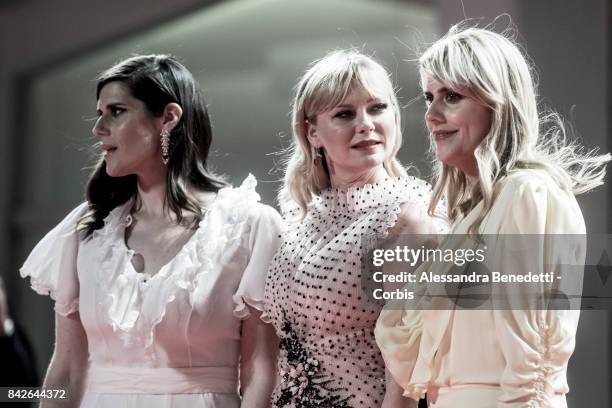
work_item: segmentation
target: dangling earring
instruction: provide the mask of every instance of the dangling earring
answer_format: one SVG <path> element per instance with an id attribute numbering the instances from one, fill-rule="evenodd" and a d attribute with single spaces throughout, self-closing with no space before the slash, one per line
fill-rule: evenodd
<path id="1" fill-rule="evenodd" d="M 164 128 L 161 132 L 160 134 L 161 138 L 162 160 L 165 166 L 166 165 L 168 164 L 169 158 L 170 136 L 170 134 L 168 130 Z"/>
<path id="2" fill-rule="evenodd" d="M 311 146 L 311 151 L 313 166 L 315 167 L 321 164 L 323 156 L 321 153 L 321 148 L 317 148 L 313 146 Z"/>

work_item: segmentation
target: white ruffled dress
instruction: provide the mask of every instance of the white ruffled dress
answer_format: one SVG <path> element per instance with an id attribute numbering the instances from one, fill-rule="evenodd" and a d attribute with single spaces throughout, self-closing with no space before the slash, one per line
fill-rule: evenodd
<path id="1" fill-rule="evenodd" d="M 90 364 L 82 407 L 182 407 L 231 408 L 240 406 L 238 375 L 241 321 L 249 315 L 245 302 L 259 310 L 263 307 L 264 284 L 268 266 L 279 244 L 281 218 L 275 210 L 259 203 L 254 176 L 249 176 L 239 188 L 223 188 L 208 208 L 197 230 L 176 256 L 151 278 L 136 272 L 130 263 L 133 252 L 124 244 L 125 218 L 129 214 L 130 202 L 115 208 L 104 221 L 104 226 L 84 241 L 75 231 L 75 224 L 88 207 L 82 203 L 38 243 L 21 269 L 22 277 L 30 276 L 32 287 L 39 293 L 52 295 L 57 313 L 66 316 L 78 311 L 87 336 Z"/>

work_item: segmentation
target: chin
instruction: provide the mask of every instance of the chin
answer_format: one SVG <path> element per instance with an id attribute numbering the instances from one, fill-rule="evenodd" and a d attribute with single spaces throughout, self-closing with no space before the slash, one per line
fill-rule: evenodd
<path id="1" fill-rule="evenodd" d="M 376 171 L 379 167 L 383 167 L 384 163 L 384 161 L 380 160 L 370 160 L 362 162 L 360 167 L 357 171 L 361 173 L 366 173 Z"/>
<path id="2" fill-rule="evenodd" d="M 441 162 L 447 165 L 452 166 L 452 155 L 446 154 L 443 150 L 442 152 L 438 150 L 436 152 L 436 159 Z"/>
<path id="3" fill-rule="evenodd" d="M 364 163 L 366 163 L 370 166 L 376 166 L 381 164 L 385 161 L 387 157 L 387 153 L 385 152 L 375 152 L 377 153 L 362 156 L 360 161 Z"/>
<path id="4" fill-rule="evenodd" d="M 127 175 L 120 171 L 120 169 L 116 169 L 112 167 L 109 168 L 107 164 L 106 171 L 107 175 L 111 177 L 123 177 Z"/>

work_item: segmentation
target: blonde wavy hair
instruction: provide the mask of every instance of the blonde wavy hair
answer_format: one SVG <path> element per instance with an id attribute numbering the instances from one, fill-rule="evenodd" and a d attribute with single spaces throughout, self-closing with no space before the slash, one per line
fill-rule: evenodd
<path id="1" fill-rule="evenodd" d="M 470 233 L 477 233 L 480 224 L 493 205 L 493 186 L 504 176 L 521 169 L 543 169 L 562 187 L 578 195 L 603 184 L 606 163 L 610 161 L 610 154 L 598 155 L 596 149 L 588 151 L 576 142 L 568 139 L 562 118 L 553 111 L 538 112 L 536 88 L 530 65 L 509 34 L 502 35 L 484 28 L 466 27 L 465 22 L 451 27 L 446 35 L 428 48 L 418 60 L 423 89 L 428 78 L 435 79 L 454 89 L 468 88 L 481 103 L 491 109 L 492 123 L 488 133 L 474 151 L 478 168 L 478 182 L 471 185 L 463 172 L 438 161 L 435 171 L 435 184 L 429 209 L 432 215 L 440 199 L 446 196 L 448 219 L 452 223 L 483 201 L 483 210 L 470 229 Z"/>
<path id="2" fill-rule="evenodd" d="M 302 217 L 306 215 L 308 206 L 314 196 L 319 195 L 321 191 L 330 186 L 330 180 L 324 160 L 314 160 L 314 150 L 307 138 L 307 123 L 316 123 L 317 115 L 327 111 L 342 103 L 354 89 L 362 89 L 372 97 L 376 97 L 386 100 L 395 111 L 396 127 L 395 145 L 390 156 L 383 164 L 388 174 L 393 177 L 406 176 L 406 171 L 395 157 L 402 143 L 400 109 L 390 75 L 384 67 L 373 59 L 353 49 L 332 51 L 324 57 L 313 62 L 296 85 L 292 114 L 292 142 L 287 151 L 284 185 L 278 197 L 282 207 L 293 201 L 301 209 Z"/>

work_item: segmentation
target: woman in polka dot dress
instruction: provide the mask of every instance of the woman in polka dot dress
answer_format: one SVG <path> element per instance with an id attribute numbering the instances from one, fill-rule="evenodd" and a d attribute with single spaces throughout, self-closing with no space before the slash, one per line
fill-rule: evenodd
<path id="1" fill-rule="evenodd" d="M 409 176 L 396 158 L 401 142 L 399 107 L 388 72 L 379 64 L 363 54 L 350 50 L 332 52 L 311 66 L 297 85 L 293 108 L 293 149 L 287 164 L 285 185 L 279 197 L 288 224 L 283 243 L 271 265 L 266 284 L 266 309 L 263 317 L 273 323 L 280 338 L 279 379 L 272 401 L 275 407 L 319 408 L 324 407 L 408 407 L 413 402 L 401 396 L 401 390 L 385 372 L 384 363 L 374 338 L 373 330 L 381 308 L 362 288 L 362 256 L 389 233 L 426 234 L 438 232 L 438 224 L 426 214 L 431 187 L 422 180 Z"/>

